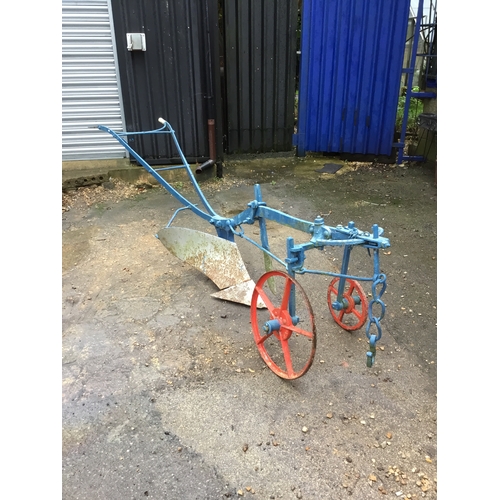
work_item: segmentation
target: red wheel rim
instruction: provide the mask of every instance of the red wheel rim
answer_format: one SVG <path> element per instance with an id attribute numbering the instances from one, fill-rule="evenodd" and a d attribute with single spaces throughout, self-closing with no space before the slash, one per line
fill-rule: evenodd
<path id="1" fill-rule="evenodd" d="M 290 380 L 299 378 L 305 374 L 313 363 L 316 347 L 316 332 L 313 312 L 308 299 L 301 285 L 287 274 L 281 271 L 271 271 L 264 274 L 257 282 L 252 296 L 251 307 L 251 320 L 254 337 L 260 355 L 269 368 L 279 377 Z M 265 334 L 263 328 L 265 323 L 271 320 L 279 320 L 280 328 Z M 299 317 L 299 322 L 294 325 L 294 320 L 289 311 L 289 303 L 295 298 L 295 317 Z M 276 287 L 276 296 L 271 291 L 271 287 L 267 283 L 271 278 L 275 279 L 272 287 Z M 266 307 L 261 309 L 257 307 L 259 299 L 263 301 Z"/>
<path id="2" fill-rule="evenodd" d="M 358 282 L 352 279 L 346 278 L 346 285 L 344 288 L 343 298 L 347 303 L 347 307 L 341 310 L 336 310 L 332 307 L 332 303 L 337 301 L 338 291 L 338 286 L 340 279 L 338 277 L 333 279 L 328 288 L 327 296 L 329 309 L 335 322 L 341 326 L 344 330 L 353 331 L 360 329 L 366 322 L 368 310 L 368 303 L 366 295 Z"/>

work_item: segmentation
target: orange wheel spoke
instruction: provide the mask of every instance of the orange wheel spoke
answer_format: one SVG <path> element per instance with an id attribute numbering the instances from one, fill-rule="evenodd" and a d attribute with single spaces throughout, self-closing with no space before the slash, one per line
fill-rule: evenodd
<path id="1" fill-rule="evenodd" d="M 287 376 L 292 377 L 294 374 L 291 357 L 289 347 L 288 340 L 282 340 L 281 343 L 287 372 Z"/>
<path id="2" fill-rule="evenodd" d="M 309 338 L 313 338 L 314 336 L 314 334 L 312 332 L 304 330 L 295 326 L 290 325 L 286 327 L 286 328 L 294 332 L 307 337 Z"/>
<path id="3" fill-rule="evenodd" d="M 362 317 L 362 312 L 357 311 L 359 310 L 353 309 L 352 312 L 358 319 L 361 319 Z"/>
<path id="4" fill-rule="evenodd" d="M 260 339 L 256 341 L 257 345 L 263 344 L 262 343 L 266 340 L 273 335 L 274 332 L 270 332 L 270 333 L 261 337 L 260 338 Z"/>
<path id="5" fill-rule="evenodd" d="M 274 305 L 262 288 L 258 288 L 256 285 L 255 289 L 266 306 L 266 308 L 270 311 L 274 310 Z"/>

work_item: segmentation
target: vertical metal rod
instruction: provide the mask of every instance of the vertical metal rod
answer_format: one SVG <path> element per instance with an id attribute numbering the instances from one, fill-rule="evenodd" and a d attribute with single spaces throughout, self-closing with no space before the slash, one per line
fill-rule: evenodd
<path id="1" fill-rule="evenodd" d="M 208 119 L 208 131 L 209 149 L 209 153 L 210 159 L 215 161 L 216 159 L 216 152 L 215 131 L 215 120 L 213 119 Z"/>
<path id="2" fill-rule="evenodd" d="M 346 278 L 342 275 L 347 275 L 348 273 L 349 262 L 350 258 L 350 254 L 352 250 L 352 246 L 347 244 L 344 248 L 344 253 L 341 268 L 341 272 L 342 276 L 340 276 L 339 281 L 338 292 L 337 297 L 337 301 L 341 303 L 342 301 Z"/>
<path id="3" fill-rule="evenodd" d="M 374 279 L 376 279 L 380 274 L 380 269 L 379 254 L 379 250 L 378 248 L 374 250 Z"/>
<path id="4" fill-rule="evenodd" d="M 261 240 L 262 247 L 266 249 L 266 250 L 270 250 L 268 241 L 266 221 L 265 217 L 259 217 L 259 224 Z M 257 202 L 262 203 L 262 194 L 261 189 L 259 184 L 254 184 L 254 195 Z"/>
<path id="5" fill-rule="evenodd" d="M 295 291 L 295 286 L 292 284 L 290 295 L 288 308 L 290 316 L 294 318 L 296 310 Z M 287 250 L 287 254 L 288 260 L 292 260 L 294 257 L 292 251 L 293 246 L 294 248 L 294 240 L 292 237 L 288 237 L 286 241 Z M 287 271 L 290 277 L 295 278 L 295 273 L 293 269 L 293 262 L 287 262 Z"/>

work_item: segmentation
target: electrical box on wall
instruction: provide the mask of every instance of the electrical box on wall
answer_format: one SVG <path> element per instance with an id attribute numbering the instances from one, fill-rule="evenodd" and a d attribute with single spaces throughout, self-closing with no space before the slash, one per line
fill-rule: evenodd
<path id="1" fill-rule="evenodd" d="M 146 51 L 146 41 L 144 33 L 127 33 L 126 35 L 127 43 L 127 47 L 128 51 L 132 51 L 137 50 Z"/>

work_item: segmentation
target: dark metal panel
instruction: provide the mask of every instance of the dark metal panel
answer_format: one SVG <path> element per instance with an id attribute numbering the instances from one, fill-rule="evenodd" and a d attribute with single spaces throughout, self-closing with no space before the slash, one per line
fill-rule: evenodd
<path id="1" fill-rule="evenodd" d="M 292 147 L 294 120 L 294 105 L 296 62 L 296 38 L 298 5 L 298 1 L 280 0 L 273 1 L 259 0 L 224 0 L 226 113 L 227 153 L 250 153 L 280 151 L 290 151 Z"/>
<path id="2" fill-rule="evenodd" d="M 126 127 L 127 131 L 155 129 L 159 125 L 157 120 L 160 116 L 170 122 L 176 133 L 185 156 L 192 161 L 209 158 L 208 120 L 217 118 L 217 109 L 220 105 L 215 77 L 219 77 L 217 33 L 217 0 L 151 0 L 147 2 L 140 0 L 112 0 Z M 174 158 L 178 152 L 168 138 L 153 135 L 130 138 L 132 147 L 152 163 Z M 127 51 L 126 33 L 144 33 L 146 37 L 146 51 Z"/>
<path id="3" fill-rule="evenodd" d="M 409 11 L 409 0 L 304 0 L 302 14 L 302 56 L 299 93 L 299 109 L 297 141 L 299 156 L 309 151 L 391 155 L 394 138 L 394 131 Z"/>

